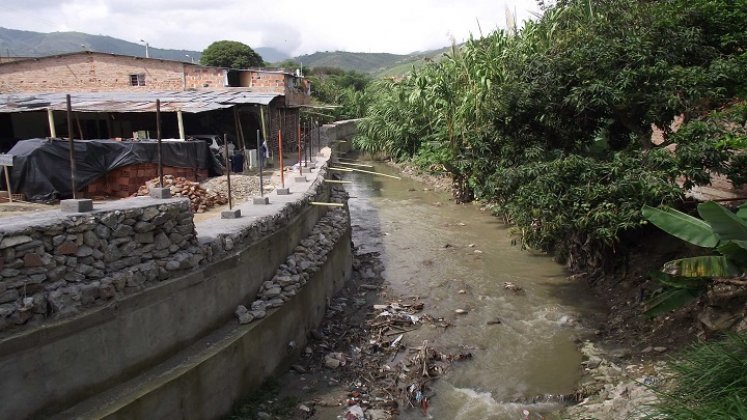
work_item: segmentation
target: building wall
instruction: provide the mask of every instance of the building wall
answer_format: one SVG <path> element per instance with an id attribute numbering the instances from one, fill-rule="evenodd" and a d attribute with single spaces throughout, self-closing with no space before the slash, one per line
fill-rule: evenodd
<path id="1" fill-rule="evenodd" d="M 184 86 L 184 64 L 172 61 L 146 59 L 135 57 L 88 53 L 65 55 L 12 62 L 0 66 L 0 92 L 42 92 L 107 91 L 133 89 L 162 90 L 182 90 Z M 144 86 L 132 86 L 129 77 L 134 74 L 144 74 Z"/>
<path id="2" fill-rule="evenodd" d="M 185 88 L 190 89 L 223 88 L 225 84 L 225 70 L 221 68 L 209 67 L 193 65 L 184 65 L 185 84 Z"/>
<path id="3" fill-rule="evenodd" d="M 180 91 L 186 89 L 223 88 L 225 83 L 224 69 L 196 65 L 174 61 L 96 53 L 81 53 L 10 62 L 0 66 L 0 92 L 54 92 L 134 90 L 169 90 Z M 144 74 L 144 86 L 132 86 L 131 75 Z"/>

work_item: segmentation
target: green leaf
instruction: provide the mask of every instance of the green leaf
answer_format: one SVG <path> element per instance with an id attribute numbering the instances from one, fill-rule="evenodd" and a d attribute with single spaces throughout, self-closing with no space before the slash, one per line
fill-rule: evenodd
<path id="1" fill-rule="evenodd" d="M 746 203 L 739 206 L 736 215 L 742 220 L 747 221 L 747 203 Z"/>
<path id="2" fill-rule="evenodd" d="M 718 247 L 718 252 L 725 256 L 740 267 L 747 267 L 747 241 L 728 241 Z"/>
<path id="3" fill-rule="evenodd" d="M 669 312 L 682 307 L 696 299 L 702 292 L 704 288 L 695 290 L 686 288 L 674 288 L 665 291 L 646 302 L 646 309 L 644 310 L 644 314 L 650 317 L 655 317 Z"/>
<path id="4" fill-rule="evenodd" d="M 643 217 L 661 229 L 673 236 L 701 247 L 712 248 L 718 244 L 719 239 L 713 232 L 710 225 L 704 221 L 668 207 L 656 208 L 646 205 L 642 208 Z"/>
<path id="5" fill-rule="evenodd" d="M 654 271 L 649 273 L 651 278 L 663 284 L 672 288 L 687 289 L 698 289 L 703 287 L 705 283 L 704 278 L 696 277 L 690 278 L 674 276 L 660 271 Z"/>
<path id="6" fill-rule="evenodd" d="M 727 240 L 747 240 L 747 222 L 738 217 L 730 210 L 714 202 L 706 202 L 698 205 L 698 212 L 703 219 L 710 224 L 713 230 L 722 241 Z"/>
<path id="7" fill-rule="evenodd" d="M 739 275 L 740 272 L 729 259 L 724 256 L 702 256 L 673 260 L 664 264 L 663 271 L 671 275 L 686 277 L 731 277 Z"/>

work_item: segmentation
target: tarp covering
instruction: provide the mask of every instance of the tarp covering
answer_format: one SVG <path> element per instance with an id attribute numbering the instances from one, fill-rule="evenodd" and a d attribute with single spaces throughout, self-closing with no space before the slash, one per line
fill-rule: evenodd
<path id="1" fill-rule="evenodd" d="M 11 179 L 12 191 L 16 193 L 24 193 L 28 201 L 46 201 L 72 197 L 69 156 L 69 144 L 67 140 L 55 139 L 28 139 L 19 142 L 7 153 L 14 156 Z M 98 178 L 117 168 L 128 165 L 144 163 L 158 163 L 157 140 L 127 141 L 102 140 L 74 140 L 76 186 L 79 191 Z M 221 166 L 204 141 L 163 141 L 162 146 L 163 164 L 167 166 L 200 169 L 207 169 L 210 176 L 222 174 Z"/>

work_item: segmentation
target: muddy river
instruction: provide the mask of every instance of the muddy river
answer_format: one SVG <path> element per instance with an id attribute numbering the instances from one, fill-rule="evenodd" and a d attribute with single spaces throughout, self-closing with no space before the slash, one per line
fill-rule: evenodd
<path id="1" fill-rule="evenodd" d="M 425 304 L 424 312 L 448 320 L 454 326 L 444 329 L 429 325 L 405 334 L 403 340 L 409 346 L 419 346 L 425 339 L 434 347 L 449 353 L 472 352 L 472 360 L 454 363 L 444 376 L 432 385 L 429 417 L 435 419 L 524 419 L 555 418 L 561 404 L 535 400 L 540 395 L 573 393 L 581 374 L 580 361 L 576 340 L 589 332 L 580 320 L 593 317 L 601 310 L 581 283 L 569 280 L 563 268 L 544 255 L 534 255 L 512 244 L 511 232 L 500 220 L 476 205 L 457 205 L 447 194 L 428 190 L 426 185 L 405 177 L 399 180 L 365 174 L 345 173 L 343 178 L 353 182 L 345 187 L 349 193 L 354 242 L 361 252 L 380 251 L 385 267 L 384 275 L 386 288 L 377 299 L 382 302 L 393 296 L 404 298 L 416 296 Z M 339 407 L 319 410 L 313 418 L 334 419 L 342 413 Z M 399 419 L 424 419 L 423 414 L 417 409 L 402 409 Z M 393 168 L 377 164 L 374 170 L 384 173 L 397 174 Z M 325 389 L 324 394 L 333 395 L 336 389 Z M 340 384 L 338 392 L 344 392 L 345 384 Z"/>
<path id="2" fill-rule="evenodd" d="M 365 251 L 381 251 L 386 268 L 385 275 L 389 288 L 403 296 L 416 295 L 425 301 L 429 313 L 450 320 L 455 327 L 446 329 L 422 328 L 407 334 L 405 339 L 415 345 L 427 339 L 436 347 L 456 350 L 465 348 L 475 355 L 471 361 L 454 365 L 446 376 L 435 383 L 430 414 L 437 419 L 521 419 L 525 409 L 535 414 L 552 412 L 559 407 L 554 404 L 538 403 L 525 405 L 512 402 L 547 394 L 563 394 L 572 392 L 580 377 L 580 355 L 574 340 L 585 332 L 579 320 L 600 310 L 581 284 L 569 280 L 563 268 L 546 256 L 533 255 L 511 244 L 512 237 L 508 228 L 496 218 L 474 205 L 457 205 L 445 194 L 426 190 L 424 185 L 406 178 L 400 180 L 353 173 L 345 177 L 354 183 L 345 187 L 353 197 L 350 202 L 355 244 Z M 401 418 L 423 418 L 419 411 L 403 411 Z M 375 170 L 392 174 L 392 169 L 382 165 Z M 523 290 L 506 289 L 506 282 Z M 462 315 L 455 314 L 457 309 L 469 311 Z"/>

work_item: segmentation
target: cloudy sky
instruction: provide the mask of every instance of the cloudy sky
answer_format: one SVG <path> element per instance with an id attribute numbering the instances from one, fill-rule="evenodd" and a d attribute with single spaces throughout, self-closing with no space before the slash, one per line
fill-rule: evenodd
<path id="1" fill-rule="evenodd" d="M 1 27 L 42 32 L 75 31 L 112 36 L 134 42 L 144 39 L 153 47 L 196 50 L 200 51 L 214 41 L 224 39 L 241 41 L 253 47 L 273 47 L 295 56 L 320 51 L 334 51 L 408 53 L 450 45 L 451 39 L 461 42 L 481 29 L 485 34 L 494 28 L 506 26 L 506 10 L 516 14 L 520 23 L 538 9 L 534 0 L 387 0 L 369 1 L 317 0 L 304 2 L 284 0 L 4 0 L 0 21 Z"/>

